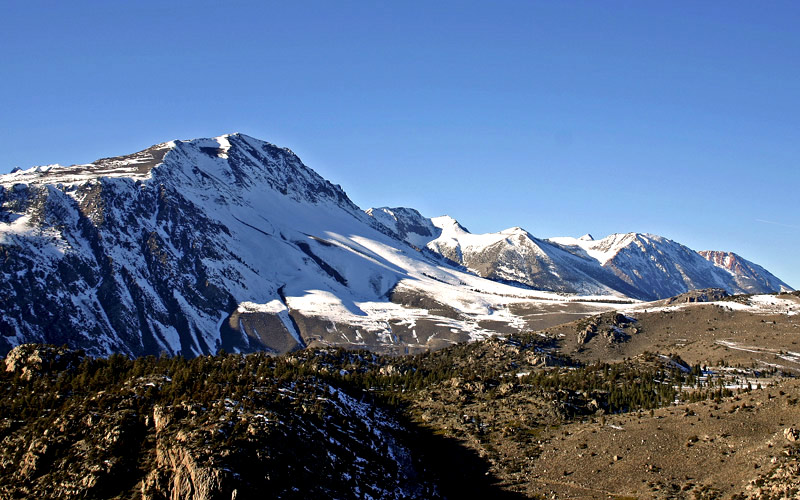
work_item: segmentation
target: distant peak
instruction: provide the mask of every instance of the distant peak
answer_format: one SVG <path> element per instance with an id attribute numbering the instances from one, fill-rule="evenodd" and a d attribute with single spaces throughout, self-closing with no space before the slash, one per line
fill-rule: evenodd
<path id="1" fill-rule="evenodd" d="M 522 228 L 517 226 L 509 228 L 508 228 L 504 230 L 500 231 L 500 234 L 510 235 L 523 234 L 527 234 L 529 233 Z"/>
<path id="2" fill-rule="evenodd" d="M 421 218 L 422 216 L 416 209 L 405 207 L 393 207 L 384 206 L 380 207 L 375 207 L 369 208 L 365 210 L 369 215 L 373 215 L 376 212 L 382 212 L 393 217 L 397 218 L 398 215 L 409 215 L 419 217 Z"/>
<path id="3" fill-rule="evenodd" d="M 584 241 L 594 241 L 594 237 L 589 233 L 587 233 L 579 238 L 579 240 Z"/>
<path id="4" fill-rule="evenodd" d="M 256 138 L 240 132 L 234 132 L 221 135 L 213 138 L 215 140 L 221 140 L 226 141 L 232 139 L 241 139 L 249 142 L 253 142 L 263 144 L 271 144 L 266 141 Z M 280 149 L 286 149 L 285 147 Z M 273 145 L 273 146 L 280 147 L 275 145 Z"/>
<path id="5" fill-rule="evenodd" d="M 465 233 L 469 233 L 469 231 L 456 220 L 448 215 L 442 215 L 444 216 L 435 217 L 431 219 L 432 224 L 446 232 L 447 230 Z"/>

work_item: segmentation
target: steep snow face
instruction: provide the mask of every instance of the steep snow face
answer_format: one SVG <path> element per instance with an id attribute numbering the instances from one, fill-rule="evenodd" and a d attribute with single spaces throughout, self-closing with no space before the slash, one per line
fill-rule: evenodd
<path id="1" fill-rule="evenodd" d="M 216 138 L 167 142 L 133 155 L 107 159 L 83 166 L 38 168 L 0 176 L 0 253 L 4 257 L 0 283 L 0 352 L 24 342 L 68 343 L 98 356 L 119 351 L 133 355 L 179 353 L 189 356 L 224 349 L 231 351 L 271 350 L 281 352 L 316 343 L 365 347 L 398 352 L 479 338 L 496 333 L 482 326 L 488 321 L 520 330 L 525 323 L 509 312 L 509 303 L 570 300 L 552 293 L 531 291 L 485 280 L 432 259 L 397 238 L 398 231 L 423 236 L 423 231 L 438 232 L 433 224 L 411 224 L 418 214 L 393 209 L 395 227 L 389 228 L 355 206 L 340 187 L 330 183 L 305 166 L 291 151 L 237 133 Z"/>
<path id="2" fill-rule="evenodd" d="M 614 258 L 618 253 L 629 245 L 633 244 L 639 246 L 637 242 L 638 233 L 629 233 L 621 234 L 615 233 L 600 240 L 596 240 L 590 235 L 585 235 L 580 238 L 562 237 L 550 238 L 548 241 L 561 245 L 569 247 L 578 247 L 591 257 L 598 261 L 601 265 L 605 265 L 608 261 Z"/>
<path id="3" fill-rule="evenodd" d="M 732 252 L 714 251 L 698 251 L 700 255 L 718 267 L 724 269 L 732 274 L 738 287 L 750 293 L 762 293 L 766 291 L 792 291 L 792 288 L 760 266 L 751 262 Z"/>
<path id="4" fill-rule="evenodd" d="M 456 220 L 448 215 L 441 216 L 430 219 L 433 225 L 441 230 L 440 236 L 447 237 L 455 237 L 461 235 L 472 234 Z"/>

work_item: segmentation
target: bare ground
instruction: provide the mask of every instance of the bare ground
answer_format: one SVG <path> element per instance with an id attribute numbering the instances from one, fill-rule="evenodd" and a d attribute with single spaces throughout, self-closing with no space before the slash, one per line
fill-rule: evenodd
<path id="1" fill-rule="evenodd" d="M 785 380 L 775 386 L 724 400 L 719 404 L 709 401 L 654 410 L 652 417 L 649 413 L 614 415 L 566 425 L 545 432 L 541 437 L 541 453 L 523 465 L 519 471 L 503 471 L 506 488 L 532 496 L 544 494 L 549 497 L 583 499 L 626 498 L 729 498 L 733 495 L 752 493 L 758 478 L 795 457 L 788 456 L 796 444 L 785 438 L 785 429 L 800 427 L 800 380 Z"/>

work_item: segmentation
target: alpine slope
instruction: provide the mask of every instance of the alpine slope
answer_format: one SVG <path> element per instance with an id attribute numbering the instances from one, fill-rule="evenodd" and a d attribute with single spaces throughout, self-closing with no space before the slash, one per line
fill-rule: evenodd
<path id="1" fill-rule="evenodd" d="M 540 240 L 518 228 L 488 235 L 472 235 L 450 217 L 426 219 L 413 209 L 359 209 L 342 190 L 309 168 L 291 151 L 240 133 L 217 137 L 162 143 L 131 155 L 103 159 L 84 165 L 35 167 L 0 176 L 0 355 L 23 342 L 66 344 L 98 356 L 119 352 L 134 356 L 156 354 L 195 356 L 220 350 L 286 352 L 312 345 L 332 345 L 395 353 L 415 352 L 530 328 L 546 318 L 571 318 L 612 309 L 622 302 L 660 298 L 676 289 L 704 285 L 708 280 L 736 292 L 735 270 L 726 269 L 672 241 L 640 234 L 610 244 L 581 239 Z M 672 245 L 678 249 L 674 267 L 649 257 Z M 669 270 L 665 282 L 652 268 Z M 768 285 L 789 289 L 775 277 Z"/>

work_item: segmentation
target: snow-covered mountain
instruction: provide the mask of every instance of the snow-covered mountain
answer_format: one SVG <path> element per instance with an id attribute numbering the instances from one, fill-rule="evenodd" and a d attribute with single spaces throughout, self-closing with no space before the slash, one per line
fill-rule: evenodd
<path id="1" fill-rule="evenodd" d="M 721 288 L 731 293 L 767 293 L 790 290 L 789 286 L 778 279 L 760 266 L 725 268 L 707 258 L 702 254 L 672 240 L 656 235 L 636 233 L 611 234 L 601 240 L 561 238 L 550 239 L 577 253 L 585 253 L 596 259 L 602 266 L 611 270 L 619 277 L 639 290 L 639 298 L 650 300 L 669 297 L 694 289 Z M 739 257 L 745 263 L 750 264 Z"/>
<path id="2" fill-rule="evenodd" d="M 405 221 L 399 234 L 404 239 L 438 254 L 454 264 L 462 266 L 483 277 L 498 281 L 520 284 L 528 287 L 556 292 L 630 296 L 635 295 L 635 290 L 601 267 L 597 266 L 594 261 L 583 256 L 577 256 L 532 235 L 518 226 L 495 233 L 473 234 L 448 215 L 422 221 L 415 218 L 413 224 Z M 394 209 L 382 208 L 368 210 L 369 215 L 384 214 L 378 221 L 386 220 L 385 214 L 403 214 L 405 209 Z"/>
<path id="3" fill-rule="evenodd" d="M 191 356 L 218 350 L 287 352 L 311 344 L 338 345 L 399 353 L 434 348 L 504 332 L 540 327 L 543 316 L 558 314 L 564 319 L 610 309 L 621 297 L 658 298 L 696 287 L 720 286 L 735 292 L 737 270 L 725 270 L 671 241 L 644 235 L 616 235 L 605 239 L 541 240 L 518 228 L 486 235 L 473 235 L 449 217 L 427 219 L 414 209 L 359 209 L 343 191 L 304 165 L 291 151 L 238 133 L 214 138 L 166 142 L 131 155 L 102 159 L 87 165 L 36 167 L 0 175 L 0 355 L 22 342 L 65 343 L 97 356 L 119 351 L 132 355 L 167 353 Z"/>
<path id="4" fill-rule="evenodd" d="M 472 234 L 449 216 L 426 219 L 413 209 L 383 207 L 366 210 L 368 214 L 394 231 L 403 239 L 419 247 L 424 247 L 481 276 L 500 281 L 519 283 L 535 289 L 574 293 L 617 294 L 644 300 L 655 300 L 680 294 L 692 289 L 709 288 L 722 288 L 731 293 L 765 293 L 791 289 L 763 268 L 738 257 L 719 257 L 715 260 L 669 239 L 654 235 L 634 233 L 614 234 L 597 241 L 589 233 L 579 238 L 569 237 L 538 239 L 521 228 L 516 227 L 495 233 Z M 733 263 L 724 268 L 718 262 Z"/>
<path id="5" fill-rule="evenodd" d="M 163 352 L 190 355 L 226 350 L 252 351 L 262 349 L 283 352 L 316 342 L 399 352 L 436 347 L 494 334 L 501 328 L 522 329 L 526 323 L 508 310 L 511 303 L 565 302 L 566 298 L 489 281 L 428 256 L 397 238 L 396 232 L 423 230 L 404 226 L 388 228 L 356 207 L 342 190 L 306 167 L 292 152 L 238 133 L 215 138 L 163 143 L 132 155 L 99 160 L 89 165 L 37 167 L 0 176 L 0 353 L 24 342 L 68 343 L 94 354 L 121 352 L 137 355 Z"/>

